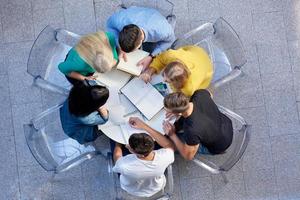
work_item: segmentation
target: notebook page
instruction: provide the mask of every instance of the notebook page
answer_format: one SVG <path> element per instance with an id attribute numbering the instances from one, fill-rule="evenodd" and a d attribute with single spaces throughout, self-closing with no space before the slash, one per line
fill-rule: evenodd
<path id="1" fill-rule="evenodd" d="M 122 71 L 115 69 L 114 70 L 104 73 L 95 73 L 95 76 L 97 76 L 96 81 L 110 88 L 111 87 L 115 88 L 118 90 L 119 90 L 130 80 L 131 76 L 131 75 Z"/>
<path id="2" fill-rule="evenodd" d="M 120 59 L 120 60 L 117 66 L 117 69 L 121 70 L 136 76 L 139 76 L 142 70 L 142 66 L 137 66 L 137 63 L 142 59 L 149 55 L 149 53 L 139 49 L 129 53 L 126 53 L 127 58 L 127 62 L 124 61 L 124 59 Z"/>
<path id="3" fill-rule="evenodd" d="M 151 127 L 157 131 L 163 134 L 164 136 L 165 134 L 163 130 L 163 121 L 165 121 L 166 120 L 165 115 L 166 115 L 166 111 L 163 109 L 161 109 L 151 120 L 147 120 L 146 123 Z M 172 124 L 174 124 L 175 120 L 175 117 L 169 120 L 168 121 Z"/>

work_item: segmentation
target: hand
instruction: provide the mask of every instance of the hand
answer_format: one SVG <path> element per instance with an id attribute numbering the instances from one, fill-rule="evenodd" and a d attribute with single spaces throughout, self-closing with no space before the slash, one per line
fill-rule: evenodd
<path id="1" fill-rule="evenodd" d="M 102 117 L 107 118 L 108 116 L 108 112 L 107 108 L 106 108 L 103 106 L 98 109 L 98 110 L 100 113 Z"/>
<path id="2" fill-rule="evenodd" d="M 145 71 L 149 66 L 152 61 L 152 57 L 150 56 L 148 56 L 144 58 L 137 63 L 137 66 L 143 66 L 143 71 Z"/>
<path id="3" fill-rule="evenodd" d="M 145 125 L 146 125 L 142 120 L 137 117 L 130 117 L 129 119 L 129 123 L 131 127 L 138 129 L 144 129 Z"/>
<path id="4" fill-rule="evenodd" d="M 93 75 L 94 76 L 86 76 L 85 79 L 90 80 L 96 80 L 97 77 Z"/>
<path id="5" fill-rule="evenodd" d="M 152 78 L 151 79 L 152 75 L 149 70 L 146 70 L 146 71 L 140 74 L 139 78 L 141 79 L 146 83 L 150 82 Z"/>
<path id="6" fill-rule="evenodd" d="M 127 62 L 127 57 L 126 52 L 125 52 L 121 50 L 120 51 L 119 58 L 123 58 L 124 61 Z"/>
<path id="7" fill-rule="evenodd" d="M 169 112 L 166 112 L 165 116 L 167 120 L 170 120 L 175 117 L 177 118 L 177 115 L 173 113 Z"/>
<path id="8" fill-rule="evenodd" d="M 163 123 L 163 130 L 166 135 L 170 136 L 175 135 L 175 126 L 170 123 L 171 122 L 165 121 Z"/>

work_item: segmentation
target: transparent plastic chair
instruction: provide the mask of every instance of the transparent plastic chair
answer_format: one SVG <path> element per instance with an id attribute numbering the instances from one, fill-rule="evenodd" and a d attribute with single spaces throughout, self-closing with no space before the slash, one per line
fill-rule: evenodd
<path id="1" fill-rule="evenodd" d="M 234 112 L 222 106 L 218 105 L 219 110 L 226 115 L 232 120 L 234 129 L 233 140 L 231 146 L 227 149 L 225 153 L 217 155 L 207 155 L 199 154 L 192 160 L 195 164 L 204 169 L 207 170 L 213 174 L 221 174 L 225 183 L 229 182 L 226 177 L 224 172 L 228 171 L 239 161 L 243 154 L 248 144 L 250 137 L 250 125 L 240 116 Z"/>
<path id="2" fill-rule="evenodd" d="M 176 23 L 176 17 L 173 13 L 174 4 L 168 0 L 153 0 L 149 1 L 145 0 L 121 0 L 121 4 L 120 7 L 125 9 L 131 6 L 149 7 L 158 10 L 162 15 L 166 17 L 166 18 L 173 28 L 174 29 L 175 29 Z"/>
<path id="3" fill-rule="evenodd" d="M 76 34 L 63 29 L 55 29 L 50 26 L 46 26 L 39 34 L 32 46 L 29 56 L 27 64 L 27 72 L 34 77 L 34 85 L 46 90 L 64 95 L 68 95 L 71 84 L 67 80 L 63 74 L 58 70 L 58 64 L 63 61 L 64 61 L 68 52 L 77 42 L 80 38 L 80 36 Z"/>
<path id="4" fill-rule="evenodd" d="M 243 45 L 238 35 L 232 27 L 224 18 L 219 18 L 213 23 L 208 22 L 188 32 L 182 36 L 178 38 L 173 44 L 171 48 L 176 49 L 182 46 L 187 45 L 197 45 L 205 49 L 209 55 L 211 59 L 213 66 L 214 73 L 212 82 L 210 88 L 216 88 L 238 77 L 242 73 L 241 69 L 243 65 L 247 62 Z"/>

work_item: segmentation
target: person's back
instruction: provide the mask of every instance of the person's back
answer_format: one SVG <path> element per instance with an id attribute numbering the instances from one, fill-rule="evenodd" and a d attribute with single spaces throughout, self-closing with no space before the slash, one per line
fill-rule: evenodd
<path id="1" fill-rule="evenodd" d="M 197 90 L 191 98 L 191 100 L 194 104 L 194 108 L 193 112 L 189 117 L 185 118 L 184 122 L 183 127 L 185 134 L 187 144 L 192 145 L 198 144 L 200 143 L 206 147 L 210 152 L 215 154 L 224 152 L 231 144 L 233 135 L 232 122 L 227 116 L 220 112 L 216 104 L 212 100 L 208 91 L 204 90 Z"/>
<path id="2" fill-rule="evenodd" d="M 160 191 L 165 187 L 166 183 L 166 178 L 164 174 L 166 169 L 174 160 L 174 150 L 167 148 L 163 148 L 158 150 L 154 150 L 155 155 L 153 160 L 149 161 L 138 158 L 135 154 L 131 154 L 121 158 L 117 161 L 115 167 L 112 169 L 116 172 L 120 173 L 120 182 L 122 189 L 135 196 L 148 197 L 153 195 Z"/>

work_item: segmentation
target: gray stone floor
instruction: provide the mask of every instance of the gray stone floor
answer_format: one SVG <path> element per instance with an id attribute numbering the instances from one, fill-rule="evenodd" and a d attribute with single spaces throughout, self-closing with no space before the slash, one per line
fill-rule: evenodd
<path id="1" fill-rule="evenodd" d="M 243 116 L 253 125 L 251 141 L 241 161 L 228 173 L 229 183 L 224 186 L 219 176 L 212 176 L 178 157 L 174 165 L 175 173 L 175 192 L 174 199 L 203 199 L 207 200 L 214 199 L 238 199 L 291 200 L 300 199 L 300 127 L 299 115 L 300 107 L 300 0 L 174 0 L 177 19 L 176 34 L 179 35 L 206 21 L 214 21 L 217 17 L 222 16 L 230 22 L 240 35 L 247 52 L 248 62 L 244 69 L 245 75 L 225 86 L 216 92 L 215 98 L 219 103 L 232 109 Z M 32 78 L 26 73 L 26 65 L 29 51 L 34 39 L 44 26 L 50 24 L 55 27 L 61 27 L 82 34 L 96 31 L 103 28 L 106 19 L 116 8 L 120 2 L 109 0 L 0 0 L 0 107 L 1 111 L 0 120 L 0 132 L 1 136 L 0 145 L 0 199 L 6 200 L 15 199 L 80 199 L 109 199 L 104 192 L 97 189 L 106 181 L 101 175 L 101 160 L 91 162 L 64 174 L 59 175 L 54 183 L 46 183 L 51 175 L 47 173 L 38 165 L 30 154 L 25 142 L 22 124 L 27 123 L 30 118 L 42 110 L 41 98 L 42 94 L 38 89 L 31 87 Z"/>

